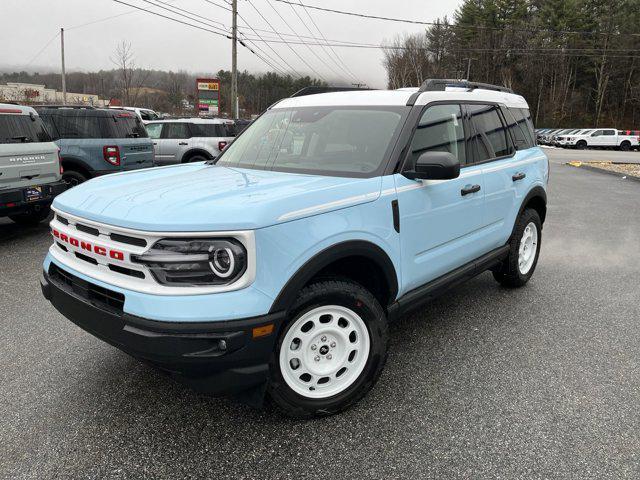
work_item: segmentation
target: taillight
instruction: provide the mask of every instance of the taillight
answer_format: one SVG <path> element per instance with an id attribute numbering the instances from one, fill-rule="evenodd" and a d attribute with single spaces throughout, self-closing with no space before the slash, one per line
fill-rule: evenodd
<path id="1" fill-rule="evenodd" d="M 224 141 L 219 141 L 218 143 L 218 147 L 219 151 L 221 151 L 227 146 L 228 142 Z"/>
<path id="2" fill-rule="evenodd" d="M 106 161 L 111 164 L 115 166 L 120 166 L 120 154 L 118 146 L 103 146 L 103 156 Z"/>

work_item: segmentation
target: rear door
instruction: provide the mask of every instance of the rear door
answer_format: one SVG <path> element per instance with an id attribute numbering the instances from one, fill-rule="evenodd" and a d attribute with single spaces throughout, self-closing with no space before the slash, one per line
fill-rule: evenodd
<path id="1" fill-rule="evenodd" d="M 60 179 L 60 168 L 58 158 L 58 148 L 52 141 L 41 120 L 38 116 L 24 115 L 17 108 L 15 112 L 0 112 L 0 191 L 21 188 L 53 182 Z"/>
<path id="2" fill-rule="evenodd" d="M 191 136 L 189 126 L 186 122 L 166 122 L 162 130 L 162 135 L 160 141 L 161 160 L 157 164 L 177 164 L 181 156 L 180 152 L 186 151 L 189 147 L 189 140 Z"/>
<path id="3" fill-rule="evenodd" d="M 481 166 L 469 165 L 472 152 L 462 108 L 458 103 L 427 105 L 421 116 L 410 144 L 404 169 L 411 169 L 419 155 L 428 151 L 446 151 L 457 157 L 462 167 L 460 177 L 449 180 L 411 180 L 400 174 L 394 175 L 400 217 L 401 233 L 403 292 L 412 290 L 473 260 L 482 254 L 483 246 L 476 239 L 484 224 L 484 187 Z"/>
<path id="4" fill-rule="evenodd" d="M 118 113 L 109 118 L 108 120 L 114 133 L 114 144 L 119 148 L 121 166 L 122 170 L 132 170 L 154 166 L 154 147 L 141 120 L 134 112 L 128 112 L 124 113 Z M 107 143 L 112 143 L 108 139 Z"/>

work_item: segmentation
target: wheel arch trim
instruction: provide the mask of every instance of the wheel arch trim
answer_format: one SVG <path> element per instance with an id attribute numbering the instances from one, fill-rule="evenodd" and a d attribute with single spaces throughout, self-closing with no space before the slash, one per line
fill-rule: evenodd
<path id="1" fill-rule="evenodd" d="M 272 305 L 270 313 L 289 310 L 298 293 L 311 279 L 325 268 L 336 261 L 350 257 L 363 257 L 369 259 L 379 267 L 384 274 L 389 290 L 389 296 L 390 302 L 395 301 L 398 291 L 398 279 L 396 269 L 389 255 L 379 246 L 369 241 L 357 240 L 349 240 L 332 245 L 319 252 L 305 262 L 289 279 L 279 293 Z M 383 308 L 388 307 L 383 304 Z"/>

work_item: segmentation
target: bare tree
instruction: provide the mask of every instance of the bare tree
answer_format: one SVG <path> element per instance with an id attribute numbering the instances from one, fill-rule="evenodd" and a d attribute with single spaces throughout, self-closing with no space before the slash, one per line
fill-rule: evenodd
<path id="1" fill-rule="evenodd" d="M 138 99 L 142 85 L 144 85 L 148 76 L 148 72 L 145 73 L 137 68 L 134 55 L 132 51 L 131 43 L 124 40 L 116 47 L 115 55 L 109 59 L 116 65 L 118 74 L 116 81 L 118 88 L 121 93 L 123 102 L 127 105 L 134 106 Z"/>

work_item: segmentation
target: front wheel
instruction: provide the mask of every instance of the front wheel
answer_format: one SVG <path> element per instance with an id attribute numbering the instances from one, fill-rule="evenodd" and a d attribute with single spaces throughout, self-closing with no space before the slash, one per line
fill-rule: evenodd
<path id="1" fill-rule="evenodd" d="M 587 145 L 586 141 L 582 140 L 580 141 L 578 141 L 576 145 L 576 148 L 580 150 L 583 150 L 587 148 Z"/>
<path id="2" fill-rule="evenodd" d="M 510 247 L 508 256 L 503 263 L 501 268 L 493 271 L 494 278 L 504 286 L 513 288 L 525 285 L 531 277 L 536 267 L 539 255 L 541 243 L 541 228 L 542 224 L 538 212 L 533 209 L 526 209 L 517 220 L 513 235 L 510 241 L 509 247 Z"/>
<path id="3" fill-rule="evenodd" d="M 301 291 L 291 311 L 290 319 L 280 336 L 271 364 L 271 376 L 268 388 L 270 398 L 287 415 L 298 418 L 310 418 L 335 414 L 348 408 L 357 402 L 373 387 L 380 375 L 386 361 L 388 341 L 387 322 L 385 312 L 372 294 L 357 283 L 340 279 L 330 279 L 311 284 Z"/>

